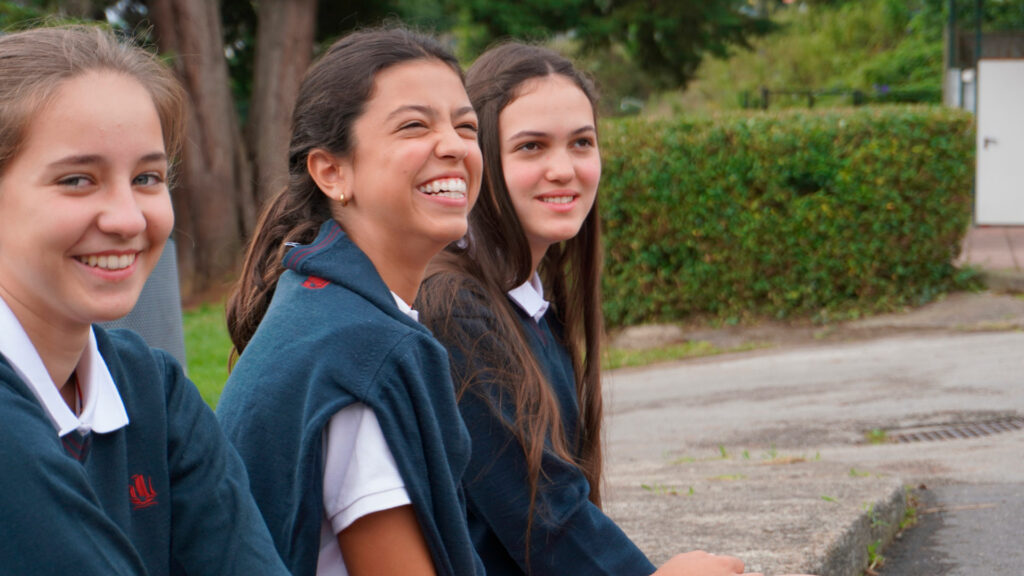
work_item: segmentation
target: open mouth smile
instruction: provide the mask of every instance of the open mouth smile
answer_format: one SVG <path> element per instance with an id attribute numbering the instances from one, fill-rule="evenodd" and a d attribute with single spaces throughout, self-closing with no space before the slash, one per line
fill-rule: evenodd
<path id="1" fill-rule="evenodd" d="M 575 199 L 575 195 L 567 195 L 563 196 L 551 196 L 539 198 L 542 202 L 556 204 L 569 204 Z"/>
<path id="2" fill-rule="evenodd" d="M 129 253 L 131 254 L 111 255 L 99 255 L 75 256 L 74 258 L 87 266 L 107 270 L 121 270 L 129 267 L 136 261 L 137 253 Z"/>
<path id="3" fill-rule="evenodd" d="M 437 196 L 445 198 L 462 199 L 466 198 L 467 187 L 466 180 L 459 178 L 441 178 L 416 187 L 416 189 L 420 192 L 430 196 Z"/>

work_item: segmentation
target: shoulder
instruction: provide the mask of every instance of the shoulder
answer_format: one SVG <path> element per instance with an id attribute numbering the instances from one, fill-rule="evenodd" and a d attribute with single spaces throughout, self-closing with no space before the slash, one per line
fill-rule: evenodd
<path id="1" fill-rule="evenodd" d="M 128 329 L 114 329 L 110 330 L 94 325 L 93 329 L 100 352 L 109 367 L 112 362 L 122 363 L 133 367 L 142 364 L 151 364 L 157 368 L 164 368 L 167 363 L 178 365 L 177 361 L 168 353 L 162 350 L 150 347 L 140 335 Z"/>
<path id="2" fill-rule="evenodd" d="M 351 397 L 368 402 L 384 382 L 417 378 L 417 371 L 430 371 L 432 366 L 443 362 L 447 367 L 447 357 L 443 348 L 424 327 L 391 313 L 340 286 L 331 285 L 315 291 L 322 293 L 335 292 L 334 297 L 317 304 L 310 302 L 311 295 L 295 294 L 304 301 L 272 306 L 231 372 L 221 400 L 221 405 L 234 403 L 238 394 L 245 395 L 247 405 L 255 403 L 270 411 L 278 410 L 281 398 L 305 397 L 317 405 L 325 396 L 335 400 Z"/>
<path id="3" fill-rule="evenodd" d="M 466 320 L 482 320 L 489 323 L 493 321 L 496 306 L 504 305 L 504 297 L 495 301 L 494 295 L 480 279 L 465 273 L 445 271 L 433 274 L 424 281 L 417 302 L 417 307 L 421 312 L 421 318 L 435 333 L 439 330 L 444 331 L 445 325 L 452 321 L 459 323 Z"/>
<path id="4" fill-rule="evenodd" d="M 280 340 L 312 341 L 353 331 L 368 337 L 383 337 L 396 340 L 417 329 L 413 323 L 404 321 L 404 317 L 382 284 L 382 294 L 367 295 L 346 285 L 311 276 L 303 276 L 289 269 L 280 279 L 271 304 L 254 337 L 270 337 Z M 369 334 L 368 327 L 372 327 L 373 334 Z"/>
<path id="5" fill-rule="evenodd" d="M 13 494 L 22 494 L 28 488 L 22 483 L 30 479 L 34 484 L 46 476 L 51 462 L 59 464 L 65 456 L 53 425 L 42 407 L 16 373 L 4 363 L 0 362 L 0 427 L 0 468 L 4 471 L 0 476 L 0 486 L 7 487 L 1 491 L 9 497 Z"/>
<path id="6" fill-rule="evenodd" d="M 125 329 L 108 330 L 94 325 L 97 345 L 111 375 L 123 395 L 143 393 L 155 390 L 154 381 L 160 381 L 165 389 L 184 375 L 184 370 L 173 356 L 163 350 L 151 347 L 135 332 Z"/>
<path id="7" fill-rule="evenodd" d="M 41 406 L 15 372 L 4 363 L 0 362 L 0 423 L 0 455 L 7 456 L 28 454 L 35 451 L 32 447 L 48 436 L 53 436 L 54 429 Z M 14 469 L 5 467 L 6 472 Z"/>

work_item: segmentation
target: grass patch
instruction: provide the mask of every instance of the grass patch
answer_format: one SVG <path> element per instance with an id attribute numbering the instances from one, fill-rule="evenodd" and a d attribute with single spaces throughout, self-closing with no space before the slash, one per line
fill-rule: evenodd
<path id="1" fill-rule="evenodd" d="M 887 432 L 883 429 L 878 428 L 874 428 L 864 433 L 866 441 L 870 444 L 876 445 L 888 443 L 889 439 Z"/>
<path id="2" fill-rule="evenodd" d="M 677 496 L 679 493 L 677 488 L 659 483 L 653 484 L 641 484 L 641 488 L 646 491 L 661 495 L 668 495 Z M 692 486 L 689 493 L 692 494 Z"/>
<path id="3" fill-rule="evenodd" d="M 603 370 L 610 370 L 627 367 L 634 367 L 689 358 L 710 356 L 733 352 L 749 351 L 764 346 L 753 343 L 744 344 L 740 346 L 728 348 L 720 348 L 706 341 L 689 341 L 661 347 L 642 349 L 609 348 L 606 353 L 602 365 Z"/>
<path id="4" fill-rule="evenodd" d="M 730 475 L 726 474 L 707 478 L 707 480 L 712 481 L 717 481 L 728 482 L 741 480 L 746 479 L 746 476 L 742 474 L 734 474 Z"/>
<path id="5" fill-rule="evenodd" d="M 195 383 L 203 398 L 211 408 L 215 408 L 228 375 L 227 366 L 227 359 L 232 346 L 227 330 L 223 302 L 204 304 L 200 307 L 183 312 L 185 344 L 189 378 Z"/>
<path id="6" fill-rule="evenodd" d="M 885 559 L 881 552 L 881 540 L 877 540 L 874 542 L 867 545 L 867 549 L 869 564 L 868 568 L 865 571 L 866 574 L 877 574 L 877 569 L 884 565 Z"/>
<path id="7" fill-rule="evenodd" d="M 906 504 L 903 517 L 899 526 L 899 531 L 901 532 L 918 524 L 918 510 L 920 506 L 920 500 L 916 493 L 909 487 L 905 487 L 905 498 Z"/>

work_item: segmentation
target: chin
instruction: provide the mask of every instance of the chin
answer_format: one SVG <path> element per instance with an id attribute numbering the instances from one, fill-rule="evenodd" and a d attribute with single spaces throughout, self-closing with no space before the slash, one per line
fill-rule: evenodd
<path id="1" fill-rule="evenodd" d="M 461 225 L 449 227 L 435 235 L 434 238 L 445 246 L 464 237 L 468 228 L 466 224 L 462 223 Z"/>
<path id="2" fill-rule="evenodd" d="M 130 297 L 120 298 L 115 301 L 109 301 L 101 304 L 101 306 L 93 311 L 92 318 L 90 323 L 99 323 L 115 321 L 129 314 L 134 308 L 138 300 L 139 294 L 137 293 Z"/>

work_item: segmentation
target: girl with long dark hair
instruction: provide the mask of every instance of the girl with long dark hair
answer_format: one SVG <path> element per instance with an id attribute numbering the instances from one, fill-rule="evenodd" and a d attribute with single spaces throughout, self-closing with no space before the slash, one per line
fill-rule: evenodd
<path id="1" fill-rule="evenodd" d="M 657 569 L 601 509 L 601 435 L 602 403 L 600 366 L 602 330 L 600 287 L 601 246 L 597 191 L 601 170 L 595 108 L 596 97 L 592 83 L 561 55 L 540 47 L 509 42 L 485 52 L 467 72 L 467 89 L 479 117 L 485 176 L 480 199 L 471 214 L 468 236 L 442 253 L 432 264 L 417 303 L 422 319 L 449 350 L 460 409 L 472 437 L 472 457 L 464 478 L 471 535 L 489 574 L 649 575 Z M 660 574 L 711 576 L 742 573 L 744 564 L 736 558 L 693 552 L 677 556 L 656 571 Z"/>
<path id="2" fill-rule="evenodd" d="M 294 574 L 412 575 L 435 574 L 470 576 L 482 570 L 468 536 L 460 480 L 469 456 L 469 437 L 457 411 L 446 352 L 410 309 L 430 258 L 466 233 L 466 218 L 480 188 L 482 164 L 477 138 L 477 121 L 455 59 L 433 39 L 401 29 L 376 29 L 353 33 L 337 41 L 308 71 L 296 100 L 289 153 L 289 184 L 264 210 L 245 260 L 242 276 L 228 304 L 229 330 L 239 357 L 220 400 L 218 417 L 247 464 L 254 494 L 281 555 Z"/>

